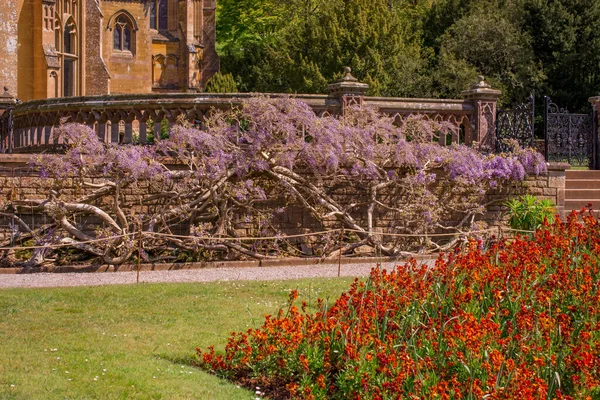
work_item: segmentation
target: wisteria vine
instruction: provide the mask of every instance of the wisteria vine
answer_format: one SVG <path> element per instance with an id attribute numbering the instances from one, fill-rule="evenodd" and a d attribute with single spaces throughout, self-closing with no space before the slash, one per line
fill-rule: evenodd
<path id="1" fill-rule="evenodd" d="M 144 232 L 142 259 L 146 261 L 177 258 L 184 254 L 203 259 L 269 258 L 284 255 L 326 257 L 370 249 L 378 254 L 393 256 L 409 251 L 439 250 L 454 245 L 455 240 L 438 243 L 430 236 L 437 232 L 464 233 L 481 227 L 477 219 L 486 209 L 486 194 L 491 190 L 508 195 L 510 187 L 530 175 L 543 174 L 546 168 L 543 158 L 532 150 L 517 150 L 508 154 L 484 155 L 464 145 L 443 146 L 431 141 L 453 127 L 426 120 L 414 120 L 403 127 L 396 127 L 391 119 L 369 108 L 354 107 L 339 117 L 318 117 L 308 105 L 292 98 L 272 99 L 257 97 L 247 101 L 239 108 L 213 112 L 201 130 L 183 121 L 171 130 L 169 137 L 149 146 L 103 144 L 92 129 L 84 125 L 68 123 L 56 130 L 66 145 L 64 154 L 40 154 L 32 161 L 49 187 L 47 199 L 5 204 L 5 211 L 18 219 L 20 207 L 50 216 L 52 224 L 36 230 L 23 228 L 22 238 L 32 238 L 38 242 L 66 243 L 109 264 L 122 264 L 133 257 L 137 241 L 132 232 Z M 343 227 L 353 233 L 342 235 L 329 235 L 293 241 L 287 240 L 252 241 L 236 240 L 241 236 L 279 236 Z M 381 236 L 382 232 L 423 234 L 421 239 Z M 35 252 L 35 263 L 43 262 L 49 251 Z M 99 238 L 106 238 L 105 242 L 85 243 Z"/>

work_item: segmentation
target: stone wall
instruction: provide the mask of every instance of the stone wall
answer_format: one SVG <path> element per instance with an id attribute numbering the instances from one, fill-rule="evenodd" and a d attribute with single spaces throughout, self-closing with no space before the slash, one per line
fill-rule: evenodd
<path id="1" fill-rule="evenodd" d="M 515 185 L 511 191 L 511 196 L 518 196 L 528 194 L 541 198 L 549 199 L 556 205 L 557 213 L 561 218 L 565 217 L 565 199 L 566 171 L 571 167 L 566 163 L 549 163 L 547 175 L 528 178 L 525 182 Z M 487 207 L 488 212 L 485 215 L 483 219 L 491 225 L 500 225 L 505 217 L 506 208 L 500 204 L 494 204 Z M 488 201 L 504 199 L 505 195 L 492 192 L 488 194 Z"/>
<path id="2" fill-rule="evenodd" d="M 103 25 L 104 19 L 97 0 L 85 0 L 86 13 L 85 11 L 86 23 L 87 44 L 85 48 L 85 56 L 86 60 L 85 67 L 85 93 L 90 96 L 97 95 L 101 95 L 110 93 L 110 76 L 104 57 L 99 56 L 99 49 L 101 49 Z"/>
<path id="3" fill-rule="evenodd" d="M 203 31 L 203 40 L 204 48 L 202 54 L 201 65 L 202 63 L 201 76 L 201 83 L 204 88 L 209 79 L 220 70 L 220 61 L 216 49 L 216 0 L 203 0 L 203 14 L 204 18 Z"/>
<path id="4" fill-rule="evenodd" d="M 0 2 L 0 14 L 2 17 L 0 20 L 0 53 L 2 57 L 0 64 L 0 89 L 5 85 L 11 93 L 17 93 L 17 74 L 18 46 L 17 39 L 18 35 L 17 14 L 18 3 L 14 0 L 6 0 Z"/>
<path id="5" fill-rule="evenodd" d="M 48 182 L 40 179 L 34 171 L 26 165 L 29 156 L 23 155 L 0 155 L 0 185 L 2 189 L 0 197 L 0 203 L 9 200 L 19 202 L 28 199 L 44 199 L 49 189 Z M 546 176 L 532 177 L 525 182 L 515 184 L 510 191 L 511 195 L 516 196 L 527 193 L 550 199 L 557 205 L 559 214 L 564 217 L 565 172 L 569 164 L 550 164 Z M 318 231 L 324 228 L 305 210 L 300 207 L 292 206 L 287 208 L 285 213 L 277 218 L 277 225 L 288 234 L 294 234 Z M 506 218 L 506 208 L 499 202 L 487 207 L 487 211 L 481 219 L 491 226 L 501 226 Z M 333 189 L 332 195 L 337 201 L 348 204 L 359 202 L 362 194 L 358 191 L 341 186 Z M 394 220 L 394 213 L 376 215 L 376 230 L 383 231 Z M 49 222 L 45 216 L 25 213 L 21 216 L 26 222 L 38 227 Z M 77 194 L 81 195 L 85 194 L 85 189 L 76 188 L 67 181 L 64 185 L 63 193 L 68 196 Z M 132 200 L 141 192 L 149 190 L 143 186 L 135 188 L 127 188 L 124 193 L 126 200 Z M 10 234 L 10 228 L 7 220 L 0 219 L 0 239 L 6 239 Z M 239 221 L 238 226 L 242 235 L 253 235 L 256 228 Z M 490 192 L 486 201 L 504 201 L 507 193 L 498 193 Z M 183 234 L 187 233 L 187 227 L 182 226 L 178 231 Z M 94 225 L 95 221 L 87 220 L 88 224 Z M 362 215 L 356 215 L 360 219 Z"/>

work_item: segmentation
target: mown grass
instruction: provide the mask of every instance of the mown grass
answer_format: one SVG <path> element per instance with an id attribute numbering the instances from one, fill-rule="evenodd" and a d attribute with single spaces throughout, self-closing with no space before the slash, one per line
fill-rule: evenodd
<path id="1" fill-rule="evenodd" d="M 260 326 L 264 314 L 272 314 L 285 304 L 291 289 L 298 289 L 301 298 L 314 304 L 317 297 L 333 299 L 349 286 L 350 279 L 315 279 L 311 280 L 256 282 L 225 282 L 205 284 L 146 284 L 135 286 L 106 286 L 102 287 L 0 290 L 0 399 L 7 399 L 233 399 L 254 399 L 253 393 L 190 366 L 195 356 L 195 348 L 216 344 L 217 351 L 223 349 L 230 332 Z"/>

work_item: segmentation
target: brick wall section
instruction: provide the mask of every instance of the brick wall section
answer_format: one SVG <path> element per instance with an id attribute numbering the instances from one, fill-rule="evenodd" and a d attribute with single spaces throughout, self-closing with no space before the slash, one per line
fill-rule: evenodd
<path id="1" fill-rule="evenodd" d="M 44 199 L 49 188 L 49 182 L 39 178 L 33 170 L 26 165 L 27 155 L 0 155 L 0 187 L 2 187 L 0 198 L 0 204 L 6 200 Z M 561 164 L 550 164 L 545 176 L 533 177 L 522 183 L 516 184 L 510 189 L 511 196 L 516 196 L 528 193 L 541 197 L 551 199 L 558 207 L 559 214 L 564 217 L 565 179 L 565 172 L 569 165 Z M 283 215 L 277 217 L 277 224 L 289 234 L 295 234 L 321 230 L 325 227 L 300 207 L 291 205 Z M 497 200 L 498 203 L 489 205 L 486 212 L 481 219 L 491 226 L 503 225 L 506 209 L 502 204 L 506 197 L 506 193 L 499 193 L 489 192 L 487 201 Z M 340 186 L 334 190 L 332 196 L 337 200 L 348 204 L 360 201 L 360 197 L 366 195 L 354 189 Z M 383 213 L 376 216 L 376 229 L 383 232 L 396 217 L 393 213 Z M 139 193 L 147 192 L 149 188 L 143 184 L 136 187 L 127 188 L 124 192 L 127 201 L 135 199 Z M 76 194 L 83 195 L 87 189 L 75 188 L 68 179 L 64 184 L 62 191 L 67 196 Z M 26 222 L 33 222 L 36 227 L 48 222 L 44 217 L 37 215 L 21 215 Z M 254 227 L 240 220 L 237 224 L 241 235 L 255 235 Z M 6 238 L 9 233 L 8 221 L 0 219 L 0 239 Z M 271 198 L 270 202 L 276 204 L 283 200 L 276 198 Z M 187 227 L 180 227 L 179 233 L 187 233 Z M 360 219 L 362 210 L 358 210 L 356 217 Z M 331 220 L 331 226 L 335 226 L 335 221 Z M 90 225 L 94 225 L 94 221 L 89 220 Z M 325 228 L 330 224 L 326 223 Z"/>

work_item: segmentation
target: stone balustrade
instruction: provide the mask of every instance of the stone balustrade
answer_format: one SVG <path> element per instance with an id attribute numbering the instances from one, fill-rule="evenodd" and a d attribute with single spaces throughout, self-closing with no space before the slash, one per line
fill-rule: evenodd
<path id="1" fill-rule="evenodd" d="M 202 121 L 212 109 L 224 109 L 239 105 L 245 100 L 258 94 L 238 93 L 227 94 L 189 93 L 122 95 L 112 95 L 48 99 L 17 103 L 6 91 L 0 102 L 0 124 L 0 153 L 27 153 L 50 150 L 62 144 L 53 136 L 53 130 L 63 122 L 76 122 L 86 124 L 93 128 L 105 143 L 146 143 L 151 135 L 159 136 L 162 130 L 174 124 L 182 116 L 189 121 Z M 438 121 L 445 121 L 457 127 L 451 137 L 440 140 L 440 144 L 457 143 L 471 144 L 476 142 L 492 149 L 495 135 L 495 120 L 496 102 L 500 92 L 493 90 L 482 79 L 469 90 L 463 92 L 463 100 L 369 97 L 364 95 L 369 86 L 357 81 L 347 68 L 345 77 L 329 86 L 329 95 L 296 95 L 292 96 L 310 105 L 317 115 L 340 115 L 352 104 L 360 104 L 374 107 L 383 113 L 393 116 L 397 124 L 401 125 L 411 114 Z M 289 96 L 282 94 L 259 94 L 271 98 Z"/>

